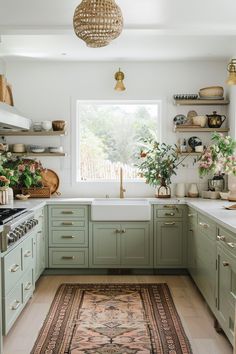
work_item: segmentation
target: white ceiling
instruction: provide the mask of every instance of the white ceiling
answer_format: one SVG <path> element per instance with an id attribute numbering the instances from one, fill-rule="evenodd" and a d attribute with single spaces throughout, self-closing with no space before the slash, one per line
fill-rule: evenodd
<path id="1" fill-rule="evenodd" d="M 72 24 L 73 13 L 80 0 L 0 0 L 0 33 L 1 37 L 0 50 L 0 57 L 35 58 L 55 60 L 156 60 L 197 59 L 212 58 L 217 59 L 228 58 L 236 54 L 236 23 L 235 19 L 236 7 L 236 0 L 230 0 L 120 0 L 116 1 L 122 9 L 124 20 L 124 29 L 121 35 L 107 47 L 93 49 L 89 48 L 79 39 L 74 34 Z"/>

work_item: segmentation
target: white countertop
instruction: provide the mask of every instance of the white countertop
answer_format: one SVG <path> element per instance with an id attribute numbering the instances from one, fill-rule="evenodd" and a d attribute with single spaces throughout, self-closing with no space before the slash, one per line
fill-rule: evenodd
<path id="1" fill-rule="evenodd" d="M 231 231 L 236 233 L 236 210 L 226 210 L 223 206 L 235 204 L 231 202 L 220 200 L 214 200 L 198 198 L 175 198 L 165 199 L 151 198 L 147 198 L 151 204 L 178 204 L 187 205 L 192 207 L 201 213 L 209 217 L 215 221 L 219 224 L 225 227 Z M 30 199 L 27 201 L 14 201 L 14 203 L 10 205 L 1 205 L 0 208 L 12 207 L 25 208 L 32 210 L 35 210 L 42 207 L 46 205 L 61 204 L 85 204 L 90 205 L 94 198 L 67 198 L 55 197 L 48 199 Z"/>

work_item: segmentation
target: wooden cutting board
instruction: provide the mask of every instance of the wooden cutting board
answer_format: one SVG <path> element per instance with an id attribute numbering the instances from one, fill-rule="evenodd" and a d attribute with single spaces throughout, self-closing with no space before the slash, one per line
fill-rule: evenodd
<path id="1" fill-rule="evenodd" d="M 3 102 L 12 106 L 14 105 L 13 99 L 12 88 L 10 84 L 8 84 L 4 75 L 0 75 L 0 102 Z"/>
<path id="2" fill-rule="evenodd" d="M 59 176 L 58 176 L 56 172 L 50 169 L 46 169 L 46 170 L 41 172 L 43 185 L 46 186 L 50 187 L 51 195 L 55 193 L 57 193 L 59 196 L 60 194 L 58 191 L 59 186 L 60 182 Z"/>

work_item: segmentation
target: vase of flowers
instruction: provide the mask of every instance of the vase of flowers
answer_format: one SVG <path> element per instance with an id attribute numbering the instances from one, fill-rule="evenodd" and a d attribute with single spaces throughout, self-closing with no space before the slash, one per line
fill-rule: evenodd
<path id="1" fill-rule="evenodd" d="M 199 172 L 200 176 L 204 176 L 210 173 L 214 174 L 213 175 L 213 180 L 218 180 L 222 179 L 224 175 L 231 175 L 236 176 L 236 158 L 235 154 L 236 142 L 234 139 L 229 136 L 225 136 L 220 133 L 213 133 L 211 138 L 212 144 L 207 147 L 201 156 L 199 160 Z"/>
<path id="2" fill-rule="evenodd" d="M 171 198 L 171 193 L 170 184 L 172 175 L 176 175 L 176 171 L 178 167 L 183 161 L 186 157 L 180 160 L 176 145 L 168 145 L 164 143 L 160 144 L 157 139 L 155 133 L 151 132 L 149 138 L 144 138 L 140 139 L 141 150 L 139 154 L 138 159 L 139 160 L 137 165 L 140 171 L 140 176 L 146 178 L 146 183 L 157 188 L 156 197 L 161 198 Z"/>

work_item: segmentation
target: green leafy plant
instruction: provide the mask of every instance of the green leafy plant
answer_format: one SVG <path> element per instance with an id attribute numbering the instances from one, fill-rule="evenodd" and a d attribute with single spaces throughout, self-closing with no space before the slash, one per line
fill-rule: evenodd
<path id="1" fill-rule="evenodd" d="M 183 161 L 186 157 L 180 160 L 176 145 L 168 145 L 164 143 L 160 144 L 154 132 L 150 132 L 149 138 L 141 138 L 140 140 L 141 150 L 139 156 L 139 160 L 137 165 L 140 171 L 140 176 L 146 178 L 146 183 L 151 185 L 156 186 L 160 185 L 164 180 L 166 184 L 170 184 L 172 175 L 176 175 L 176 171 L 178 167 Z"/>
<path id="2" fill-rule="evenodd" d="M 35 160 L 24 159 L 17 157 L 13 157 L 8 153 L 0 155 L 0 174 L 7 177 L 9 179 L 10 183 L 9 182 L 10 187 L 15 187 L 20 188 L 24 187 L 28 188 L 33 187 L 43 187 L 41 172 L 44 170 L 40 162 L 36 162 Z"/>

